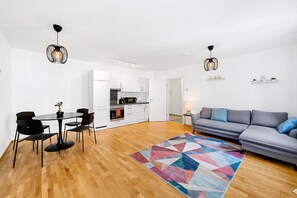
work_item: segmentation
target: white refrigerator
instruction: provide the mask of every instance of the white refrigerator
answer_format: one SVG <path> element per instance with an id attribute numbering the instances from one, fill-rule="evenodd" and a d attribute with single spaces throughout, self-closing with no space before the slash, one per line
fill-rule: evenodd
<path id="1" fill-rule="evenodd" d="M 107 127 L 110 122 L 110 83 L 111 82 L 107 81 L 94 80 L 93 83 L 93 110 L 95 114 L 95 119 L 94 121 L 96 129 Z"/>

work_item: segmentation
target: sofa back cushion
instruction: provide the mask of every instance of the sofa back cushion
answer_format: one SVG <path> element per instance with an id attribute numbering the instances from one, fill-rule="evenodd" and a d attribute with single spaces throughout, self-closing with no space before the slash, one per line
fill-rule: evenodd
<path id="1" fill-rule="evenodd" d="M 251 123 L 252 125 L 256 125 L 270 127 L 274 128 L 278 126 L 281 123 L 287 120 L 288 118 L 288 113 L 284 112 L 267 112 L 263 111 L 253 110 L 252 113 L 252 118 Z"/>
<path id="2" fill-rule="evenodd" d="M 208 119 L 212 118 L 211 117 L 212 109 L 211 108 L 203 107 L 203 108 L 200 114 L 201 114 L 201 118 Z"/>
<path id="3" fill-rule="evenodd" d="M 227 122 L 227 109 L 219 108 L 213 108 L 212 111 L 211 116 L 211 120 L 221 121 L 223 122 Z"/>
<path id="4" fill-rule="evenodd" d="M 240 123 L 249 125 L 251 120 L 251 111 L 249 110 L 229 110 L 228 108 L 228 122 Z"/>

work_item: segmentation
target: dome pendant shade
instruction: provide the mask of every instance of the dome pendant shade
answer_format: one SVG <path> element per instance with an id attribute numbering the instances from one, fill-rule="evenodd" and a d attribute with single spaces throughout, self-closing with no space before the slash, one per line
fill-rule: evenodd
<path id="1" fill-rule="evenodd" d="M 211 52 L 214 47 L 213 45 L 209 46 L 208 47 L 208 48 L 210 52 L 210 58 L 207 58 L 204 62 L 204 67 L 205 71 L 217 70 L 218 68 L 218 62 L 217 58 L 213 57 L 211 57 Z"/>
<path id="2" fill-rule="evenodd" d="M 68 53 L 65 47 L 58 45 L 58 34 L 62 29 L 62 27 L 58 25 L 54 24 L 53 26 L 55 31 L 57 32 L 57 43 L 56 45 L 54 44 L 49 45 L 46 50 L 46 54 L 49 61 L 53 63 L 64 64 L 67 62 L 68 57 Z"/>

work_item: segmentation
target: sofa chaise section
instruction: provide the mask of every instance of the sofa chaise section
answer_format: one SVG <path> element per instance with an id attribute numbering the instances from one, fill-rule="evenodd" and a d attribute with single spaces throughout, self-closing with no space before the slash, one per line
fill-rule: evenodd
<path id="1" fill-rule="evenodd" d="M 239 137 L 242 149 L 263 155 L 284 161 L 297 165 L 297 138 L 295 138 L 297 131 L 293 129 L 289 134 L 282 134 L 278 132 L 276 127 L 288 119 L 288 114 L 285 112 L 266 112 L 254 110 L 252 112 L 252 119 L 251 124 Z"/>
<path id="2" fill-rule="evenodd" d="M 264 127 L 265 126 L 250 125 L 240 136 L 240 142 L 242 146 L 242 149 L 263 155 L 284 161 L 297 165 L 297 139 L 291 137 L 286 134 L 280 134 L 276 128 Z"/>

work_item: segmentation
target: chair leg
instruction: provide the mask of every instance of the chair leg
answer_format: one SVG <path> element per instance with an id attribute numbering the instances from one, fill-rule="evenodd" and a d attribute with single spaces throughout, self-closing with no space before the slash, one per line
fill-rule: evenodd
<path id="1" fill-rule="evenodd" d="M 84 135 L 83 130 L 81 131 L 82 135 L 82 150 L 84 153 Z"/>
<path id="2" fill-rule="evenodd" d="M 37 148 L 36 146 L 37 150 L 37 156 L 38 154 L 38 148 L 39 146 L 38 139 L 36 145 L 37 143 Z"/>
<path id="3" fill-rule="evenodd" d="M 43 140 L 41 140 L 41 167 L 43 167 Z"/>
<path id="4" fill-rule="evenodd" d="M 65 145 L 66 144 L 68 136 L 68 130 L 66 130 L 65 139 L 64 143 L 65 141 Z"/>
<path id="5" fill-rule="evenodd" d="M 18 129 L 16 128 L 15 136 L 13 146 L 13 151 L 15 148 L 17 135 L 18 133 Z"/>
<path id="6" fill-rule="evenodd" d="M 35 142 L 34 140 L 32 146 L 33 144 L 33 150 L 34 152 L 34 148 Z"/>
<path id="7" fill-rule="evenodd" d="M 49 131 L 49 135 L 51 133 L 50 129 L 50 125 L 48 129 Z M 51 140 L 51 136 L 50 139 L 50 144 L 52 141 Z"/>
<path id="8" fill-rule="evenodd" d="M 15 166 L 16 157 L 17 153 L 18 146 L 19 140 L 18 142 L 19 138 L 19 132 L 17 135 L 16 145 L 14 157 L 13 164 L 13 169 Z"/>
<path id="9" fill-rule="evenodd" d="M 90 126 L 88 124 L 89 133 L 89 137 L 91 135 L 90 130 Z"/>
<path id="10" fill-rule="evenodd" d="M 97 144 L 96 135 L 96 133 L 94 124 L 93 122 L 93 126 L 94 134 L 95 144 Z"/>

